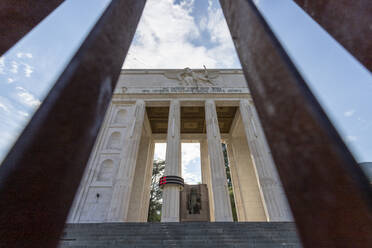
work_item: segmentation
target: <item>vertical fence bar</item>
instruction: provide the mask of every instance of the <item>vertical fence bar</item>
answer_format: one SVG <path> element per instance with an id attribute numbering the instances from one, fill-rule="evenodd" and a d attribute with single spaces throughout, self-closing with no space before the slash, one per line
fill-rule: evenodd
<path id="1" fill-rule="evenodd" d="M 363 64 L 367 68 L 372 71 L 372 0 L 329 0 L 325 1 L 321 0 L 294 0 L 297 4 L 307 12 L 312 17 L 339 42 Z"/>
<path id="2" fill-rule="evenodd" d="M 109 5 L 58 80 L 9 153 L 0 168 L 0 247 L 56 247 L 63 229 L 68 212 L 79 184 L 87 161 L 121 70 L 123 62 L 133 37 L 146 0 L 113 0 Z"/>
<path id="3" fill-rule="evenodd" d="M 238 0 L 234 1 L 220 0 L 235 45 L 253 98 L 267 138 L 297 225 L 304 247 L 372 247 L 372 196 L 369 183 L 349 151 L 346 147 L 308 87 L 254 4 L 252 0 Z"/>
<path id="4" fill-rule="evenodd" d="M 43 19 L 63 2 L 63 0 L 31 0 L 33 1 L 25 0 L 1 0 L 0 3 L 0 56 L 4 53 L 26 34 Z"/>

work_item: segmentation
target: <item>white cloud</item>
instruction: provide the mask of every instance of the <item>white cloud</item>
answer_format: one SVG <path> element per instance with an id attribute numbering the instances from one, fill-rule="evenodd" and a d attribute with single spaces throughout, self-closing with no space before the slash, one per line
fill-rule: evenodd
<path id="1" fill-rule="evenodd" d="M 357 141 L 357 137 L 352 135 L 347 135 L 349 136 L 346 136 L 347 141 L 352 142 L 353 142 Z"/>
<path id="2" fill-rule="evenodd" d="M 14 79 L 12 78 L 8 78 L 8 83 L 13 83 L 14 81 Z"/>
<path id="3" fill-rule="evenodd" d="M 0 103 L 0 109 L 4 110 L 5 112 L 9 112 L 9 110 L 7 106 L 5 106 L 7 105 L 1 102 Z"/>
<path id="4" fill-rule="evenodd" d="M 201 182 L 201 176 L 200 155 L 200 144 L 198 143 L 182 143 L 182 177 L 184 178 L 185 182 L 185 183 L 192 184 L 196 184 L 200 182 Z"/>
<path id="5" fill-rule="evenodd" d="M 192 10 L 194 7 L 194 1 L 182 1 L 179 5 L 170 0 L 148 0 L 142 17 L 137 30 L 135 41 L 132 45 L 124 64 L 124 68 L 183 68 L 187 67 L 196 68 L 200 68 L 205 64 L 208 68 L 225 67 L 236 67 L 236 58 L 232 42 L 221 10 L 217 10 L 211 6 L 206 17 L 198 24 L 192 14 Z M 201 38 L 201 32 L 212 32 L 213 47 L 192 44 L 192 41 Z"/>
<path id="6" fill-rule="evenodd" d="M 40 105 L 40 100 L 38 99 L 25 89 L 21 87 L 16 87 L 17 92 L 18 90 L 17 96 L 18 96 L 20 101 L 26 105 L 32 107 L 36 107 Z"/>
<path id="7" fill-rule="evenodd" d="M 15 74 L 18 73 L 18 63 L 16 61 L 12 61 L 12 63 L 10 71 Z"/>
<path id="8" fill-rule="evenodd" d="M 154 160 L 165 160 L 166 152 L 166 143 L 156 143 L 155 145 L 154 156 Z"/>
<path id="9" fill-rule="evenodd" d="M 184 179 L 185 183 L 190 184 L 196 184 L 201 183 L 201 178 L 199 173 L 199 175 L 195 173 L 188 173 L 186 172 L 182 174 L 182 176 Z"/>
<path id="10" fill-rule="evenodd" d="M 201 182 L 201 178 L 200 157 L 200 143 L 182 143 L 182 176 L 187 184 L 196 184 Z M 155 143 L 154 160 L 160 159 L 165 160 L 166 154 L 166 143 Z"/>
<path id="11" fill-rule="evenodd" d="M 6 112 L 9 113 L 13 113 L 14 107 L 13 107 L 11 102 L 6 98 L 2 96 L 0 96 L 0 109 L 1 109 Z M 1 117 L 4 117 L 4 115 L 0 115 L 0 123 L 3 122 L 4 124 L 4 120 L 1 120 Z"/>
<path id="12" fill-rule="evenodd" d="M 229 30 L 227 25 L 221 8 L 217 8 L 212 6 L 212 2 L 211 1 L 208 10 L 208 16 L 206 21 L 206 25 L 204 30 L 209 33 L 212 43 L 218 44 L 212 48 L 208 50 L 208 55 L 214 58 L 218 63 L 224 67 L 230 67 L 237 63 L 237 58 Z"/>
<path id="13" fill-rule="evenodd" d="M 5 156 L 9 148 L 9 147 L 14 141 L 15 134 L 0 130 L 0 163 L 1 163 Z"/>
<path id="14" fill-rule="evenodd" d="M 20 116 L 24 118 L 24 117 L 28 117 L 29 115 L 29 114 L 23 111 L 17 111 L 17 112 Z"/>
<path id="15" fill-rule="evenodd" d="M 32 58 L 33 57 L 31 53 L 25 53 L 19 52 L 15 55 L 19 58 Z"/>
<path id="16" fill-rule="evenodd" d="M 24 72 L 26 77 L 30 77 L 33 72 L 33 68 L 29 65 L 28 64 L 24 64 L 25 67 Z"/>
<path id="17" fill-rule="evenodd" d="M 345 111 L 344 114 L 345 117 L 350 117 L 354 115 L 355 111 L 356 110 L 347 110 L 349 111 Z"/>
<path id="18" fill-rule="evenodd" d="M 212 0 L 208 0 L 208 11 L 210 11 L 212 9 L 213 5 L 213 1 Z"/>
<path id="19" fill-rule="evenodd" d="M 200 158 L 200 144 L 198 143 L 182 143 L 182 164 L 187 166 L 191 161 L 196 159 L 199 158 Z"/>
<path id="20" fill-rule="evenodd" d="M 0 74 L 5 74 L 4 70 L 5 64 L 5 58 L 4 57 L 0 57 Z"/>

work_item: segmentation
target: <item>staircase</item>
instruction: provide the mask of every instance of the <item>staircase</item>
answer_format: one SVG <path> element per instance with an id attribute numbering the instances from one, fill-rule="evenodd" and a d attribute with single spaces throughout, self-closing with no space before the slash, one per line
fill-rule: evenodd
<path id="1" fill-rule="evenodd" d="M 285 247 L 301 247 L 294 224 L 287 222 L 231 222 L 227 223 L 221 222 L 200 222 L 186 223 L 103 223 L 81 224 L 67 224 L 65 231 L 61 239 L 59 248 L 79 248 L 88 247 L 127 248 L 142 247 L 146 248 L 183 247 L 187 248 L 242 247 L 270 248 Z"/>

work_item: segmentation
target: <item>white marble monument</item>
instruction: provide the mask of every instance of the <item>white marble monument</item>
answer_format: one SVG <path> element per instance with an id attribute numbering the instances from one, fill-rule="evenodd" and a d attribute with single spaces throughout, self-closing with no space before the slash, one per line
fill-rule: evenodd
<path id="1" fill-rule="evenodd" d="M 167 142 L 165 175 L 182 177 L 181 160 L 181 142 L 200 142 L 202 182 L 208 186 L 211 221 L 232 221 L 232 214 L 228 191 L 224 161 L 221 143 L 225 143 L 227 147 L 238 221 L 291 221 L 292 217 L 268 146 L 243 75 L 241 70 L 214 70 L 185 68 L 178 70 L 123 70 L 118 83 L 90 158 L 69 216 L 68 222 L 75 223 L 98 222 L 147 222 L 154 147 L 155 142 Z M 162 222 L 178 222 L 180 218 L 180 187 L 170 184 L 163 187 Z"/>

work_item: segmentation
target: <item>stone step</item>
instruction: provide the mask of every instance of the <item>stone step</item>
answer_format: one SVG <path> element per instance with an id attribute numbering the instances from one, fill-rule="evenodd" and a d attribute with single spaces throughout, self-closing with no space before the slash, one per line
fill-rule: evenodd
<path id="1" fill-rule="evenodd" d="M 294 232 L 297 230 L 291 230 L 281 229 L 279 228 L 274 230 L 260 229 L 243 229 L 245 228 L 237 229 L 228 229 L 230 228 L 222 229 L 201 229 L 197 228 L 193 227 L 195 228 L 185 229 L 171 229 L 173 228 L 165 229 L 142 229 L 144 228 L 138 229 L 135 228 L 131 229 L 109 229 L 101 230 L 103 229 L 83 230 L 76 230 L 72 231 L 70 230 L 63 232 L 67 234 L 74 233 L 88 234 L 91 233 L 111 233 L 115 234 L 128 233 L 135 233 L 139 231 L 146 231 L 149 233 L 161 233 L 165 231 L 171 231 L 175 233 L 179 232 L 180 233 L 187 232 L 196 233 L 200 232 L 205 233 L 216 233 L 231 232 L 246 233 L 259 232 L 263 231 L 273 233 L 282 232 L 280 233 L 287 232 Z"/>
<path id="2" fill-rule="evenodd" d="M 206 242 L 210 243 L 229 242 L 249 242 L 253 240 L 263 240 L 262 242 L 266 240 L 270 240 L 266 242 L 294 243 L 298 242 L 297 238 L 290 238 L 272 239 L 268 237 L 262 237 L 256 237 L 236 238 L 232 237 L 228 238 L 221 238 L 207 237 L 203 239 L 195 239 L 191 237 L 181 239 L 165 237 L 162 237 L 158 239 L 126 239 L 114 238 L 115 242 L 138 243 L 162 243 L 166 240 L 173 240 L 181 242 Z M 107 242 L 112 243 L 112 240 L 108 239 L 101 240 L 97 239 L 80 239 L 74 240 L 62 240 L 60 241 L 69 244 L 85 242 L 96 243 L 100 242 L 103 243 Z"/>
<path id="3" fill-rule="evenodd" d="M 251 243 L 247 243 L 245 244 L 202 244 L 194 245 L 194 247 L 201 248 L 241 248 L 245 247 L 252 248 L 301 248 L 301 246 L 297 244 L 267 244 Z M 62 248 L 89 248 L 93 247 L 108 248 L 159 248 L 158 244 L 154 245 L 150 244 L 129 244 L 109 245 L 105 246 L 93 244 L 89 244 L 87 245 L 77 245 L 59 246 Z M 184 244 L 176 243 L 174 244 L 165 245 L 159 246 L 162 248 L 167 247 L 188 248 L 193 247 L 189 244 Z"/>
<path id="4" fill-rule="evenodd" d="M 117 235 L 128 234 L 126 235 L 137 234 L 142 232 L 146 232 L 149 234 L 157 234 L 167 232 L 171 232 L 175 234 L 180 233 L 180 234 L 185 233 L 189 233 L 199 235 L 207 234 L 211 234 L 216 233 L 216 234 L 225 233 L 236 233 L 240 234 L 253 233 L 259 233 L 264 231 L 268 233 L 276 234 L 281 233 L 292 233 L 296 230 L 279 230 L 281 229 L 272 230 L 258 229 L 260 230 L 248 229 L 247 230 L 241 229 L 235 229 L 228 230 L 230 229 L 214 230 L 204 230 L 195 228 L 195 230 L 186 229 L 182 230 L 164 229 L 151 230 L 145 229 L 141 229 L 119 230 L 97 230 L 81 231 L 75 230 L 77 231 L 69 231 L 65 232 L 65 235 L 72 235 L 76 234 L 80 235 L 103 234 Z"/>
<path id="5" fill-rule="evenodd" d="M 240 234 L 259 233 L 264 231 L 264 232 L 273 234 L 273 235 L 277 234 L 286 233 L 292 233 L 296 231 L 294 229 L 293 231 L 283 230 L 284 231 L 278 230 L 273 231 L 271 230 L 199 230 L 201 231 L 193 230 L 153 230 L 155 231 L 139 229 L 137 230 L 105 230 L 87 231 L 83 232 L 79 231 L 75 232 L 65 232 L 65 236 L 68 235 L 90 235 L 94 234 L 103 235 L 109 234 L 107 235 L 120 235 L 124 234 L 131 235 L 135 235 L 142 232 L 148 232 L 146 233 L 150 235 L 153 234 L 160 234 L 166 232 L 171 232 L 175 234 L 179 234 L 188 233 L 197 235 L 212 234 L 233 233 Z"/>
<path id="6" fill-rule="evenodd" d="M 295 227 L 293 223 L 283 222 L 264 222 L 228 223 L 216 222 L 212 223 L 197 223 L 113 223 L 71 224 L 67 225 L 63 236 L 61 237 L 60 248 L 73 248 L 92 247 L 115 248 L 119 247 L 123 248 L 134 247 L 201 247 L 254 247 L 258 248 L 285 247 L 301 247 L 297 236 Z"/>

